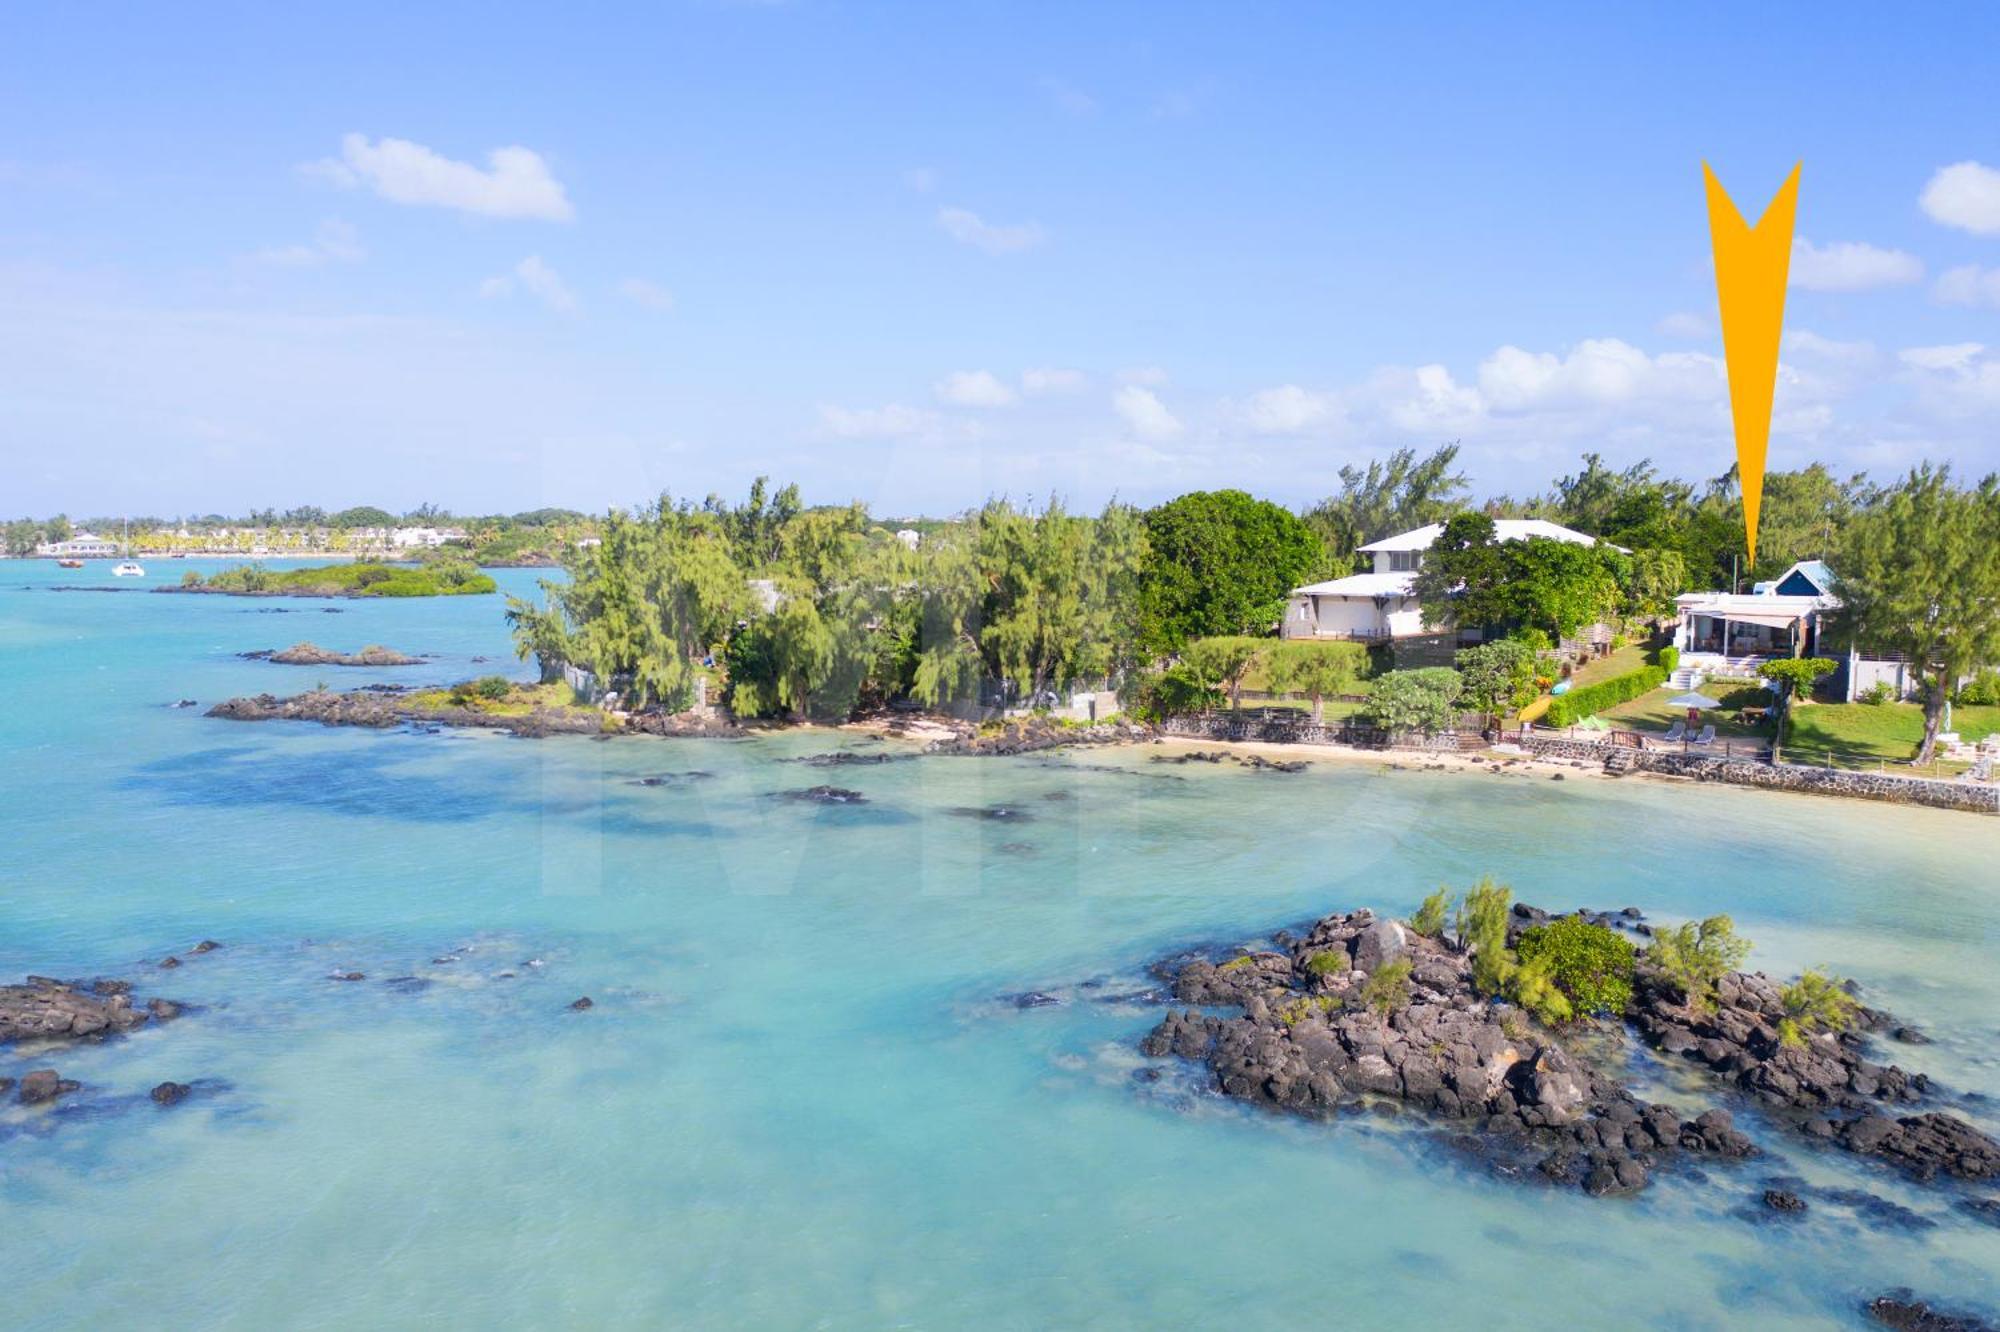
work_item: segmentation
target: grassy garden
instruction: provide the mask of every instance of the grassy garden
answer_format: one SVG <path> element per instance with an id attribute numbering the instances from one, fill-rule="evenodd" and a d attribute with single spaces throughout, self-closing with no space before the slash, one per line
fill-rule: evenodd
<path id="1" fill-rule="evenodd" d="M 1784 746 L 1786 758 L 1801 762 L 1821 761 L 1818 756 L 1831 755 L 1834 763 L 1846 766 L 1871 761 L 1907 764 L 1915 754 L 1924 734 L 1923 708 L 1914 703 L 1816 703 L 1794 707 L 1787 726 Z M 1969 705 L 1953 707 L 1952 726 L 1965 740 L 1975 742 L 2000 730 L 2000 705 Z"/>

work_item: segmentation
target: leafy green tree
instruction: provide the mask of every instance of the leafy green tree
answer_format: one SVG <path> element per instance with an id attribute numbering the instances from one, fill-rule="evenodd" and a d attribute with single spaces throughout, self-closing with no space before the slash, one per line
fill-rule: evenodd
<path id="1" fill-rule="evenodd" d="M 1311 720 L 1315 725 L 1324 721 L 1324 701 L 1327 696 L 1358 691 L 1368 666 L 1366 647 L 1355 642 L 1283 642 L 1271 648 L 1266 655 L 1266 676 L 1274 692 L 1304 694 L 1312 701 Z"/>
<path id="2" fill-rule="evenodd" d="M 1498 717 L 1508 708 L 1522 705 L 1534 699 L 1537 654 L 1526 644 L 1510 639 L 1500 639 L 1457 651 L 1454 660 L 1462 681 L 1462 699 L 1481 710 L 1489 726 L 1497 725 Z"/>
<path id="3" fill-rule="evenodd" d="M 1238 637 L 1216 637 L 1197 640 L 1189 645 L 1183 660 L 1195 677 L 1210 683 L 1227 692 L 1231 708 L 1239 708 L 1242 682 L 1248 671 L 1276 645 L 1275 641 Z"/>
<path id="4" fill-rule="evenodd" d="M 1617 931 L 1568 915 L 1523 931 L 1516 950 L 1524 969 L 1534 963 L 1545 963 L 1549 979 L 1577 1012 L 1593 1015 L 1621 1015 L 1631 1000 L 1636 955 L 1632 943 Z"/>
<path id="5" fill-rule="evenodd" d="M 1466 892 L 1460 903 L 1456 921 L 1457 944 L 1461 952 L 1470 954 L 1473 960 L 1472 979 L 1476 992 L 1490 997 L 1500 995 L 1516 963 L 1506 943 L 1511 890 L 1487 877 Z"/>
<path id="6" fill-rule="evenodd" d="M 1400 449 L 1385 460 L 1372 460 L 1365 469 L 1345 465 L 1340 471 L 1341 491 L 1308 509 L 1306 520 L 1336 562 L 1343 554 L 1351 564 L 1356 546 L 1442 521 L 1465 502 L 1466 476 L 1453 470 L 1460 449 L 1456 442 L 1442 446 L 1420 459 L 1413 448 Z"/>
<path id="7" fill-rule="evenodd" d="M 1735 933 L 1732 919 L 1726 915 L 1717 915 L 1698 922 L 1686 922 L 1674 929 L 1656 929 L 1645 955 L 1647 961 L 1684 994 L 1691 1007 L 1702 1011 L 1711 1005 L 1715 986 L 1721 977 L 1739 968 L 1750 952 L 1751 942 Z"/>
<path id="8" fill-rule="evenodd" d="M 1878 495 L 1847 522 L 1835 567 L 1840 608 L 1835 624 L 1865 650 L 1902 653 L 1922 685 L 1925 728 L 1916 759 L 1919 765 L 1933 760 L 1945 702 L 1961 677 L 2000 663 L 2000 480 L 1990 475 L 1973 491 L 1954 486 L 1948 468 L 1924 465 Z"/>
<path id="9" fill-rule="evenodd" d="M 1425 897 L 1409 921 L 1410 926 L 1417 934 L 1436 939 L 1442 935 L 1449 909 L 1450 891 L 1442 887 Z"/>
<path id="10" fill-rule="evenodd" d="M 1499 540 L 1494 519 L 1482 512 L 1466 511 L 1453 515 L 1423 557 L 1412 584 L 1412 593 L 1422 605 L 1428 627 L 1497 627 L 1509 623 L 1515 616 L 1512 561 L 1504 543 Z"/>
<path id="11" fill-rule="evenodd" d="M 1287 597 L 1324 559 L 1319 540 L 1299 518 L 1284 508 L 1236 490 L 1189 493 L 1144 514 L 1147 556 L 1140 585 L 1141 615 L 1146 644 L 1165 654 L 1198 637 L 1268 633 L 1282 616 Z"/>
<path id="12" fill-rule="evenodd" d="M 1542 954 L 1531 958 L 1522 955 L 1506 972 L 1502 983 L 1505 995 L 1511 1002 L 1531 1013 L 1545 1025 L 1553 1027 L 1568 1023 L 1575 1016 L 1576 1006 L 1557 980 L 1555 960 L 1549 955 Z"/>
<path id="13" fill-rule="evenodd" d="M 1659 620 L 1674 614 L 1677 596 L 1690 590 L 1686 556 L 1679 550 L 1668 548 L 1633 549 L 1630 559 L 1631 576 L 1627 604 L 1630 614 L 1637 618 Z"/>
<path id="14" fill-rule="evenodd" d="M 1816 970 L 1809 970 L 1792 983 L 1782 988 L 1779 998 L 1786 1014 L 1779 1022 L 1780 1040 L 1787 1045 L 1802 1046 L 1809 1035 L 1819 1032 L 1839 1033 L 1851 1027 L 1860 1011 L 1860 1005 L 1837 978 Z"/>
<path id="15" fill-rule="evenodd" d="M 1837 662 L 1822 658 L 1786 658 L 1763 662 L 1758 669 L 1759 677 L 1780 684 L 1780 698 L 1785 699 L 1808 695 L 1817 681 L 1837 669 Z"/>
<path id="16" fill-rule="evenodd" d="M 989 675 L 1004 681 L 1020 696 L 1037 700 L 1083 681 L 1114 678 L 1133 666 L 1135 654 L 1134 591 L 1146 552 L 1146 534 L 1130 507 L 1113 503 L 1095 521 L 1070 514 L 1054 499 L 1039 513 L 1023 512 L 1000 500 L 989 504 L 979 517 L 979 561 L 987 589 L 980 642 Z"/>
<path id="17" fill-rule="evenodd" d="M 1558 640 L 1614 614 L 1620 599 L 1619 556 L 1607 547 L 1589 547 L 1556 539 L 1533 538 L 1506 543 L 1509 569 L 1508 592 L 1514 621 L 1549 629 Z"/>
<path id="18" fill-rule="evenodd" d="M 1453 729 L 1457 720 L 1457 702 L 1461 689 L 1459 674 L 1447 666 L 1389 672 L 1374 679 L 1369 693 L 1368 710 L 1380 726 L 1391 732 L 1414 732 L 1432 734 Z"/>

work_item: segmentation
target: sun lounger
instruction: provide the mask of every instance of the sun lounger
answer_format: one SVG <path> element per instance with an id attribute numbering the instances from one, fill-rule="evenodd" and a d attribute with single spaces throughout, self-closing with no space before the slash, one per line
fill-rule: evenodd
<path id="1" fill-rule="evenodd" d="M 1671 743 L 1679 741 L 1684 737 L 1686 730 L 1686 724 L 1684 720 L 1675 720 L 1664 736 L 1664 740 Z"/>
<path id="2" fill-rule="evenodd" d="M 1716 734 L 1714 724 L 1704 726 L 1693 742 L 1698 745 L 1709 745 L 1714 741 Z"/>

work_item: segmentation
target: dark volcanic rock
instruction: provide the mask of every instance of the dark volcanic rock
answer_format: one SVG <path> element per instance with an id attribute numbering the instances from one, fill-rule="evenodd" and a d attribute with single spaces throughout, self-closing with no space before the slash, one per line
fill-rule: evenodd
<path id="1" fill-rule="evenodd" d="M 165 1107 L 177 1104 L 188 1096 L 192 1089 L 188 1084 L 166 1081 L 155 1086 L 148 1095 L 155 1104 Z"/>
<path id="2" fill-rule="evenodd" d="M 928 753 L 975 756 L 1011 756 L 1039 752 L 1062 747 L 1134 743 L 1155 738 L 1154 729 L 1141 723 L 1122 719 L 1086 725 L 1067 725 L 1049 718 L 1036 716 L 1006 722 L 997 732 L 986 734 L 963 734 L 933 742 L 926 748 Z"/>
<path id="3" fill-rule="evenodd" d="M 1294 1113 L 1326 1117 L 1357 1097 L 1469 1126 L 1444 1136 L 1490 1153 L 1494 1174 L 1576 1185 L 1599 1197 L 1643 1190 L 1661 1161 L 1682 1152 L 1741 1158 L 1756 1151 L 1723 1110 L 1684 1121 L 1669 1107 L 1645 1104 L 1514 1009 L 1485 1002 L 1472 988 L 1470 958 L 1397 922 L 1362 911 L 1323 918 L 1301 936 L 1280 935 L 1284 948 L 1247 952 L 1219 961 L 1185 956 L 1158 965 L 1181 1003 L 1238 1009 L 1232 1018 L 1191 1010 L 1168 1013 L 1140 1044 L 1144 1055 L 1200 1060 L 1222 1094 Z M 1384 1018 L 1359 1002 L 1368 976 L 1394 960 L 1410 963 L 1409 1001 Z"/>
<path id="4" fill-rule="evenodd" d="M 1908 1289 L 1898 1289 L 1868 1302 L 1862 1309 L 1875 1321 L 1898 1332 L 1994 1332 L 1992 1324 L 1971 1315 L 1947 1313 L 1914 1296 Z"/>
<path id="5" fill-rule="evenodd" d="M 44 977 L 29 977 L 25 985 L 0 987 L 0 1042 L 37 1038 L 78 1039 L 120 1033 L 148 1021 L 148 1012 L 133 1009 L 128 985 L 118 982 L 105 983 L 106 989 L 93 988 L 89 991 Z"/>
<path id="6" fill-rule="evenodd" d="M 80 1086 L 79 1082 L 61 1078 L 55 1069 L 37 1069 L 24 1074 L 20 1081 L 17 1096 L 19 1103 L 23 1105 L 34 1105 L 49 1102 L 59 1096 L 78 1090 Z"/>
<path id="7" fill-rule="evenodd" d="M 205 954 L 221 948 L 222 944 L 210 939 L 204 939 L 188 951 L 192 954 L 197 955 Z"/>
<path id="8" fill-rule="evenodd" d="M 1009 822 L 1026 822 L 1032 820 L 1033 815 L 1030 811 L 1014 806 L 996 805 L 983 807 L 953 807 L 945 811 L 953 816 L 984 821 Z"/>
<path id="9" fill-rule="evenodd" d="M 239 654 L 247 658 L 268 660 L 277 664 L 319 666 L 364 667 L 389 667 L 421 664 L 421 659 L 409 656 L 378 644 L 370 644 L 352 654 L 326 649 L 310 642 L 302 642 L 283 650 Z"/>
<path id="10" fill-rule="evenodd" d="M 1808 1208 L 1807 1203 L 1796 1194 L 1788 1190 L 1774 1188 L 1765 1190 L 1762 1196 L 1763 1205 L 1770 1210 L 1787 1213 L 1804 1213 Z"/>
<path id="11" fill-rule="evenodd" d="M 866 802 L 866 797 L 859 791 L 828 785 L 818 785 L 805 789 L 770 793 L 773 798 L 802 802 L 832 804 L 857 804 Z"/>
<path id="12" fill-rule="evenodd" d="M 337 971 L 329 974 L 329 979 L 341 982 L 358 982 L 366 979 L 365 974 L 359 971 Z"/>
<path id="13" fill-rule="evenodd" d="M 586 1011 L 594 1008 L 594 1002 L 589 996 L 581 996 L 567 1006 L 572 1011 Z"/>

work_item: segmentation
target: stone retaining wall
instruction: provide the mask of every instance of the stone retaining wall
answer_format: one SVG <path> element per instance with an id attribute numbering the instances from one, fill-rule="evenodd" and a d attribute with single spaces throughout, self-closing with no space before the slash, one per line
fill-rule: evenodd
<path id="1" fill-rule="evenodd" d="M 1459 736 L 1452 732 L 1429 736 L 1413 733 L 1391 734 L 1374 728 L 1361 728 L 1339 723 L 1331 724 L 1264 720 L 1233 717 L 1226 714 L 1195 714 L 1170 717 L 1159 727 L 1163 734 L 1216 740 L 1345 745 L 1350 747 L 1455 752 L 1461 747 Z"/>
<path id="2" fill-rule="evenodd" d="M 1962 811 L 2000 814 L 2000 788 L 1989 785 L 1717 757 L 1671 750 L 1647 750 L 1567 739 L 1528 737 L 1519 741 L 1526 750 L 1542 757 L 1602 761 L 1618 750 L 1631 754 L 1635 770 L 1769 789 L 1915 804 Z"/>

